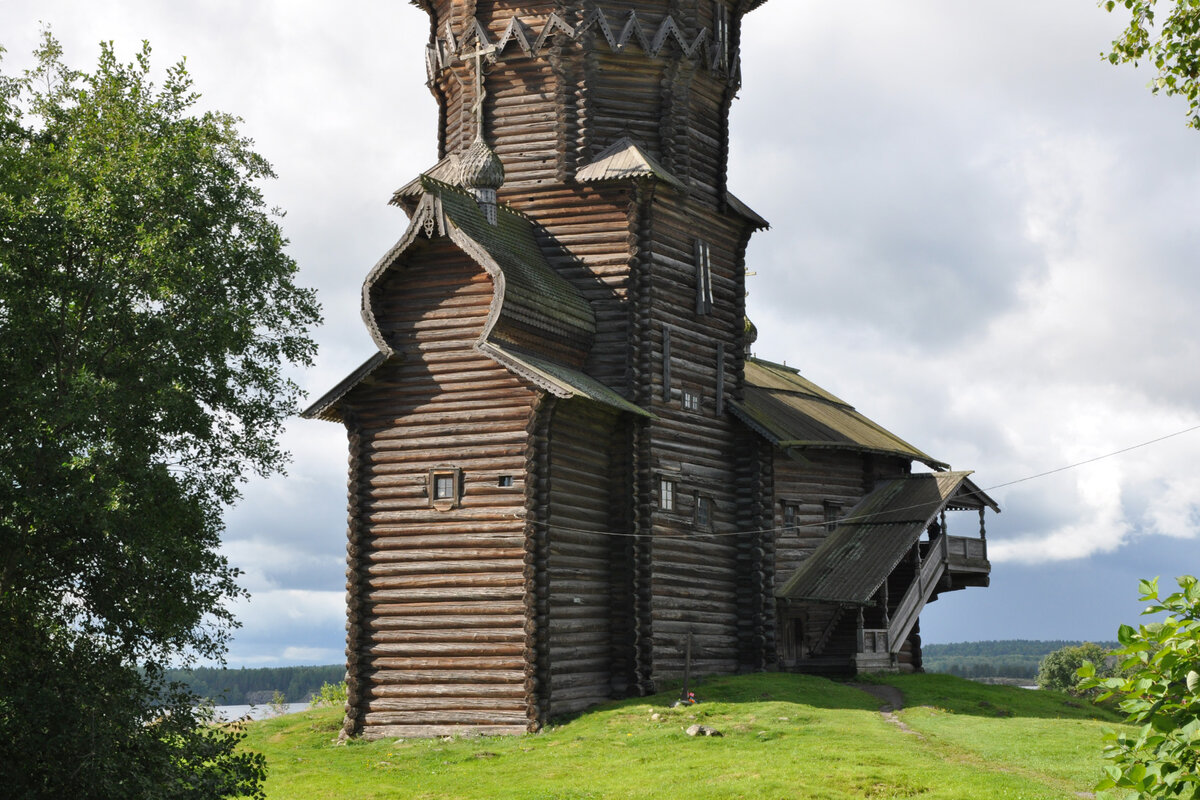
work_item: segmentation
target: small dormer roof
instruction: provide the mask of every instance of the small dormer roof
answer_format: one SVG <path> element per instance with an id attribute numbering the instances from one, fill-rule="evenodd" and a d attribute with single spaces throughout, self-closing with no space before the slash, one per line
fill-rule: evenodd
<path id="1" fill-rule="evenodd" d="M 655 159 L 628 137 L 622 137 L 595 157 L 592 162 L 577 171 L 576 180 L 582 183 L 651 178 L 670 184 L 681 189 L 685 188 L 685 184 L 673 175 Z"/>

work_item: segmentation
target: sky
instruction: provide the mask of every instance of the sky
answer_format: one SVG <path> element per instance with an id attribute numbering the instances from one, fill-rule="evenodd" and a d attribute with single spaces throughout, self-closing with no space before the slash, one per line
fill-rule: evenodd
<path id="1" fill-rule="evenodd" d="M 929 454 L 973 475 L 1004 508 L 987 522 L 992 587 L 944 594 L 920 618 L 924 642 L 1022 638 L 1112 640 L 1120 623 L 1138 620 L 1137 580 L 1200 571 L 1200 431 L 1182 432 L 1200 425 L 1200 212 L 1200 132 L 1185 128 L 1184 101 L 1149 94 L 1150 72 L 1110 66 L 1100 55 L 1121 24 L 1087 0 L 861 0 L 851 3 L 775 0 L 747 16 L 742 34 L 743 87 L 731 113 L 730 189 L 774 225 L 755 236 L 748 251 L 748 312 L 760 332 L 755 354 L 790 365 Z M 49 25 L 77 69 L 93 68 L 101 40 L 112 40 L 124 61 L 149 39 L 158 69 L 185 58 L 205 107 L 235 113 L 279 176 L 263 187 L 268 204 L 287 210 L 282 223 L 303 284 L 316 287 L 325 312 L 316 364 L 294 377 L 315 399 L 374 352 L 357 310 L 361 281 L 407 226 L 403 212 L 386 204 L 393 190 L 436 162 L 436 107 L 424 84 L 425 15 L 401 0 L 190 0 L 6 0 L 0 6 L 0 41 L 8 74 L 27 67 L 43 26 Z M 287 476 L 248 482 L 242 503 L 229 511 L 223 548 L 253 596 L 235 608 L 242 623 L 229 651 L 230 666 L 336 663 L 343 659 L 346 440 L 340 425 L 294 419 L 284 438 L 294 457 Z M 975 520 L 951 516 L 951 532 L 970 533 Z M 1163 440 L 1110 458 L 1092 459 L 1159 438 Z"/>

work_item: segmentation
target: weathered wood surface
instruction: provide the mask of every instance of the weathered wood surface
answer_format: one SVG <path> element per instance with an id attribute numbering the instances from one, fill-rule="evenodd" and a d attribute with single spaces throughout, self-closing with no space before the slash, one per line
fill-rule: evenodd
<path id="1" fill-rule="evenodd" d="M 445 239 L 426 243 L 381 282 L 374 296 L 378 325 L 398 356 L 350 397 L 351 419 L 359 437 L 359 476 L 352 489 L 357 525 L 365 531 L 348 585 L 356 615 L 349 657 L 357 685 L 354 711 L 366 737 L 380 736 L 384 730 L 413 731 L 465 725 L 508 729 L 528 724 L 524 475 L 529 423 L 536 394 L 504 368 L 474 350 L 495 296 L 491 277 Z M 435 510 L 428 495 L 430 469 L 450 465 L 462 470 L 462 490 L 457 509 Z M 499 485 L 500 475 L 523 477 L 506 488 Z"/>
<path id="2" fill-rule="evenodd" d="M 625 533 L 614 526 L 614 504 L 619 502 L 619 491 L 612 485 L 613 435 L 617 426 L 615 415 L 577 401 L 557 404 L 550 432 L 549 587 L 549 636 L 550 700 L 549 713 L 556 715 L 575 712 L 611 697 L 614 691 L 611 675 L 614 648 L 633 644 L 613 642 L 614 615 L 620 613 L 621 573 L 613 558 L 622 544 L 608 533 Z"/>
<path id="3" fill-rule="evenodd" d="M 690 634 L 693 675 L 768 667 L 777 661 L 775 589 L 824 538 L 825 502 L 853 507 L 881 471 L 902 471 L 902 462 L 825 452 L 802 464 L 774 451 L 724 411 L 741 399 L 745 352 L 745 252 L 755 223 L 730 210 L 726 194 L 729 106 L 737 87 L 737 43 L 743 5 L 647 0 L 420 0 L 435 25 L 429 85 L 439 105 L 439 150 L 444 155 L 466 149 L 477 135 L 475 62 L 462 55 L 516 31 L 552 31 L 536 41 L 511 40 L 483 64 L 482 128 L 506 170 L 499 198 L 536 222 L 535 235 L 548 264 L 575 287 L 596 314 L 591 349 L 518 324 L 502 331 L 507 343 L 574 363 L 653 415 L 647 419 L 539 392 L 475 348 L 496 295 L 493 279 L 445 238 L 420 239 L 370 294 L 380 332 L 396 354 L 342 403 L 350 437 L 348 603 L 349 731 L 369 737 L 521 732 L 614 695 L 653 690 L 656 680 L 681 675 Z M 674 178 L 580 184 L 576 172 L 627 136 Z M 857 616 L 826 607 L 804 610 L 804 648 L 826 652 L 823 665 L 854 656 Z M 452 509 L 431 508 L 429 471 L 442 467 L 461 469 L 463 488 Z M 603 31 L 595 15 L 636 21 L 653 41 L 639 38 L 636 27 Z M 709 253 L 712 308 L 701 297 L 700 250 Z M 919 667 L 919 637 L 914 632 L 897 657 Z M 664 477 L 675 482 L 675 508 L 663 509 L 658 489 Z M 783 502 L 797 505 L 796 523 L 814 528 L 782 530 Z M 726 39 L 718 37 L 723 13 L 730 16 Z M 684 407 L 684 392 L 699 399 L 699 408 Z M 887 601 L 894 606 L 904 592 L 898 584 Z"/>

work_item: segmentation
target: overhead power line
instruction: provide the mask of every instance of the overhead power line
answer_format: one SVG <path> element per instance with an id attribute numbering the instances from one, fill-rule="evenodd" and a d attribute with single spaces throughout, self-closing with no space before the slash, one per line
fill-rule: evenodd
<path id="1" fill-rule="evenodd" d="M 988 492 L 1060 473 L 1150 446 L 1193 432 L 1200 430 L 1200 424 L 1169 434 L 1084 460 L 1010 481 L 993 485 L 981 490 Z M 722 538 L 736 536 L 750 535 L 780 531 L 779 527 L 772 526 L 768 528 L 722 532 L 698 532 L 694 531 L 654 534 L 655 538 Z M 627 538 L 637 538 L 645 534 L 584 529 L 527 519 L 527 523 L 559 531 Z M 817 522 L 784 526 L 783 530 L 819 529 L 827 526 L 829 522 Z M 839 519 L 838 523 L 854 522 L 853 516 Z M 893 509 L 892 512 L 908 510 L 922 506 L 911 506 L 905 508 Z"/>

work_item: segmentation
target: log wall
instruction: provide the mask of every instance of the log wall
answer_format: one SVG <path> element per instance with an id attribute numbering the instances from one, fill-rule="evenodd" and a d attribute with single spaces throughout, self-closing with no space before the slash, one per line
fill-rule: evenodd
<path id="1" fill-rule="evenodd" d="M 550 684 L 549 715 L 560 715 L 578 711 L 621 693 L 628 683 L 628 670 L 632 655 L 631 594 L 633 577 L 627 547 L 628 539 L 615 534 L 628 533 L 623 510 L 628 498 L 620 471 L 622 442 L 617 415 L 585 401 L 558 402 L 550 429 L 548 596 L 549 621 L 547 650 Z"/>
<path id="2" fill-rule="evenodd" d="M 800 565 L 820 544 L 827 534 L 825 523 L 826 503 L 836 503 L 843 515 L 864 498 L 880 477 L 895 477 L 909 472 L 909 461 L 900 458 L 863 455 L 855 452 L 810 450 L 803 453 L 804 461 L 790 458 L 779 452 L 774 461 L 774 526 L 777 531 L 775 546 L 775 571 L 778 584 L 785 583 Z M 794 526 L 784 525 L 784 506 L 794 504 L 798 511 Z"/>
<path id="3" fill-rule="evenodd" d="M 728 110 L 737 88 L 737 45 L 741 15 L 729 14 L 724 45 L 715 42 L 714 2 L 682 6 L 675 0 L 630 0 L 511 2 L 439 1 L 426 6 L 433 16 L 433 63 L 429 84 L 439 106 L 439 150 L 442 155 L 466 149 L 476 136 L 475 53 L 482 35 L 489 46 L 505 41 L 505 49 L 484 66 L 484 134 L 504 163 L 509 183 L 521 191 L 539 191 L 571 178 L 576 170 L 620 138 L 628 135 L 714 207 L 723 203 L 728 149 Z M 646 50 L 670 19 L 688 49 L 674 35 L 666 35 L 653 53 Z M 645 40 L 634 33 L 621 39 L 634 11 Z M 618 43 L 610 42 L 594 18 L 601 11 Z M 514 18 L 526 39 L 504 39 Z M 591 19 L 578 35 L 567 33 Z M 691 47 L 704 30 L 702 46 Z"/>
<path id="4" fill-rule="evenodd" d="M 641 196 L 632 282 L 635 356 L 640 365 L 637 389 L 641 404 L 656 416 L 642 431 L 644 444 L 640 466 L 651 495 L 643 499 L 651 538 L 653 677 L 658 678 L 682 675 L 688 633 L 692 633 L 693 670 L 697 673 L 728 673 L 757 658 L 744 652 L 749 640 L 741 632 L 762 622 L 741 616 L 752 608 L 739 602 L 740 587 L 761 581 L 747 555 L 738 520 L 755 513 L 744 506 L 755 499 L 737 491 L 738 471 L 734 454 L 741 443 L 741 428 L 717 404 L 739 396 L 743 351 L 744 247 L 750 233 L 742 223 L 697 203 L 661 191 Z M 697 311 L 696 231 L 703 231 L 710 250 L 713 303 L 710 312 Z M 659 492 L 662 479 L 675 481 L 676 508 L 665 510 Z M 707 528 L 698 523 L 696 506 L 700 501 L 711 504 L 711 519 Z M 699 408 L 686 408 L 685 392 L 697 398 Z"/>
<path id="5" fill-rule="evenodd" d="M 531 681 L 532 641 L 526 626 L 526 461 L 535 394 L 507 371 L 472 349 L 483 328 L 493 294 L 493 280 L 445 239 L 413 247 L 406 264 L 381 281 L 375 318 L 397 356 L 346 399 L 347 421 L 358 444 L 351 491 L 355 553 L 348 584 L 352 610 L 349 660 L 355 690 L 349 717 L 366 737 L 437 735 L 471 729 L 492 733 L 523 732 L 537 721 Z M 456 509 L 433 509 L 429 495 L 429 471 L 447 465 L 461 470 L 461 490 Z M 502 486 L 501 476 L 510 476 L 511 486 Z"/>

